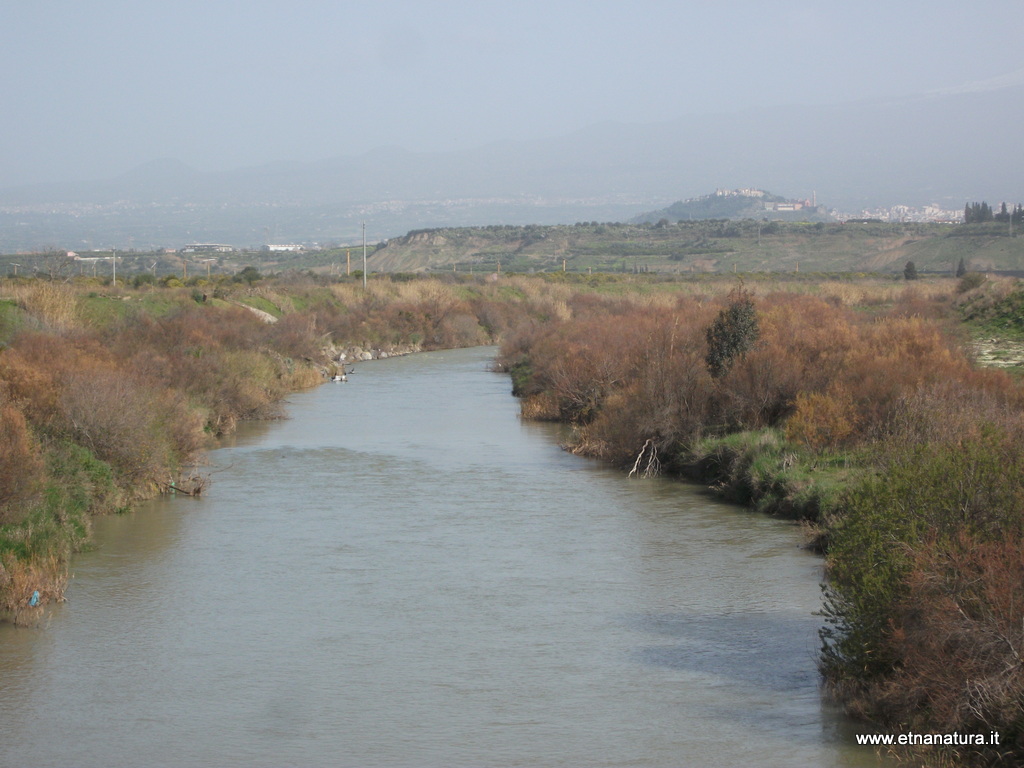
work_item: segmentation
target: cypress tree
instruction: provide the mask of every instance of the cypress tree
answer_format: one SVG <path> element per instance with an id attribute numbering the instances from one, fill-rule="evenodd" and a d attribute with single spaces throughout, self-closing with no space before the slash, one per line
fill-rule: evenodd
<path id="1" fill-rule="evenodd" d="M 712 377 L 719 378 L 728 373 L 736 359 L 740 357 L 753 347 L 759 336 L 759 326 L 755 307 L 750 294 L 741 288 L 733 291 L 730 296 L 732 302 L 718 316 L 706 331 L 708 350 L 705 360 Z"/>

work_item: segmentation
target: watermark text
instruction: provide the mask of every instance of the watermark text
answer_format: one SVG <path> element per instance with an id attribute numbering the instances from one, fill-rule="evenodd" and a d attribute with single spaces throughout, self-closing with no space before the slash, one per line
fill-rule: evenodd
<path id="1" fill-rule="evenodd" d="M 998 731 L 991 731 L 987 733 L 921 733 L 909 732 L 897 734 L 856 734 L 856 741 L 858 745 L 885 746 L 998 746 L 1000 742 L 1000 735 Z"/>

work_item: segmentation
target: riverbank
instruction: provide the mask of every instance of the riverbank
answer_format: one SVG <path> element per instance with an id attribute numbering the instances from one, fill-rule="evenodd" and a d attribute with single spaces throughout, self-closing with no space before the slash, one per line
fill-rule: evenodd
<path id="1" fill-rule="evenodd" d="M 465 282 L 372 280 L 365 289 L 353 281 L 294 276 L 270 280 L 248 275 L 245 280 L 194 281 L 187 287 L 174 280 L 111 285 L 94 279 L 56 280 L 29 278 L 0 280 L 0 352 L 0 618 L 31 624 L 50 602 L 62 600 L 71 554 L 89 545 L 92 517 L 122 511 L 155 494 L 202 491 L 204 451 L 243 421 L 279 418 L 287 394 L 323 382 L 355 363 L 423 350 L 491 344 L 511 326 L 556 315 L 569 289 L 541 281 Z"/>
<path id="2" fill-rule="evenodd" d="M 975 367 L 956 328 L 951 280 L 945 294 L 924 298 L 913 290 L 885 305 L 858 306 L 784 293 L 758 297 L 740 288 L 713 301 L 571 306 L 573 320 L 525 332 L 503 344 L 501 360 L 523 402 L 523 415 L 573 423 L 572 451 L 606 460 L 633 474 L 670 473 L 698 479 L 727 497 L 766 512 L 809 521 L 827 561 L 821 667 L 828 688 L 853 714 L 894 730 L 1002 733 L 1001 750 L 987 748 L 908 755 L 914 761 L 938 759 L 961 765 L 1010 765 L 1024 756 L 1024 673 L 1017 654 L 1024 645 L 1024 610 L 1014 600 L 1024 541 L 1024 483 L 1015 469 L 1024 454 L 1024 394 L 1006 372 Z"/>

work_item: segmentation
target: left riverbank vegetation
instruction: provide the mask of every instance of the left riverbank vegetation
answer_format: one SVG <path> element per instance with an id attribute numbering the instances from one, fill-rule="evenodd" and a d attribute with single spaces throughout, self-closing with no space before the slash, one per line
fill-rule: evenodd
<path id="1" fill-rule="evenodd" d="M 570 288 L 541 281 L 436 280 L 374 277 L 364 291 L 359 280 L 337 280 L 300 274 L 267 279 L 253 267 L 232 277 L 183 285 L 177 280 L 112 282 L 85 278 L 18 277 L 0 280 L 0 617 L 31 622 L 39 606 L 62 598 L 71 552 L 89 544 L 91 516 L 130 509 L 138 500 L 160 493 L 197 493 L 207 480 L 199 463 L 203 451 L 243 420 L 276 418 L 287 393 L 323 382 L 347 361 L 360 357 L 492 343 L 511 327 L 561 316 Z"/>
<path id="2" fill-rule="evenodd" d="M 766 512 L 801 520 L 827 559 L 820 665 L 829 690 L 853 714 L 899 732 L 1000 734 L 1000 745 L 900 755 L 912 764 L 1008 766 L 1024 762 L 1024 501 L 1024 397 L 1016 367 L 980 367 L 973 340 L 1000 333 L 1010 349 L 1024 327 L 1024 289 L 1016 280 L 992 280 L 973 274 L 956 279 L 922 279 L 893 290 L 893 283 L 822 283 L 805 286 L 737 282 L 713 295 L 700 291 L 608 297 L 574 295 L 562 321 L 518 328 L 501 345 L 500 365 L 510 372 L 524 416 L 572 423 L 571 450 L 615 463 L 632 474 L 663 472 L 700 480 L 721 494 Z"/>

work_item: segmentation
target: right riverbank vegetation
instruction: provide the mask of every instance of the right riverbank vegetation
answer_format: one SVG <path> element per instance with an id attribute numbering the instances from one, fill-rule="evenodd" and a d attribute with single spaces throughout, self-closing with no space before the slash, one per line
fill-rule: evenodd
<path id="1" fill-rule="evenodd" d="M 965 318 L 977 329 L 1020 334 L 1022 290 L 1014 282 L 988 283 L 967 274 L 959 280 L 933 281 L 887 296 L 876 286 L 835 283 L 811 292 L 738 283 L 723 295 L 576 296 L 564 321 L 520 328 L 502 344 L 500 363 L 511 375 L 525 416 L 574 424 L 571 450 L 613 462 L 632 474 L 669 473 L 700 480 L 730 498 L 770 513 L 802 520 L 827 558 L 820 667 L 829 690 L 854 715 L 899 732 L 1000 734 L 1000 746 L 948 748 L 902 758 L 931 764 L 1019 766 L 1024 758 L 1024 464 L 1024 399 L 1019 381 L 1009 370 L 979 367 L 972 356 Z"/>
<path id="2" fill-rule="evenodd" d="M 300 274 L 267 279 L 251 268 L 234 277 L 181 286 L 140 281 L 133 286 L 100 280 L 8 279 L 0 282 L 0 612 L 13 620 L 34 621 L 35 605 L 62 599 L 72 552 L 89 545 L 91 516 L 130 509 L 138 500 L 159 493 L 198 493 L 204 485 L 201 454 L 243 419 L 277 418 L 287 393 L 325 381 L 345 358 L 501 342 L 498 366 L 509 372 L 525 417 L 571 423 L 570 450 L 619 465 L 631 475 L 669 474 L 699 480 L 718 493 L 767 513 L 800 520 L 826 557 L 821 668 L 829 689 L 852 713 L 891 730 L 937 733 L 1001 733 L 1001 746 L 930 752 L 929 764 L 1016 766 L 1024 757 L 1024 599 L 1024 404 L 1017 346 L 1024 331 L 1024 287 L 1012 279 L 867 277 L 761 276 L 676 279 L 639 275 L 453 275 L 442 278 L 374 277 L 364 290 L 359 280 Z"/>

